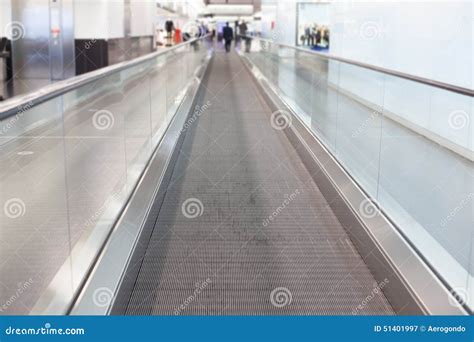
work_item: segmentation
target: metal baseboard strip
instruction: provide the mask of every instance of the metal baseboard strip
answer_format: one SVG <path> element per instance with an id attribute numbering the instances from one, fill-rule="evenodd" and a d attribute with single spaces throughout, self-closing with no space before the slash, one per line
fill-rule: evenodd
<path id="1" fill-rule="evenodd" d="M 272 111 L 283 110 L 291 114 L 291 124 L 284 131 L 318 186 L 340 222 L 344 227 L 378 283 L 384 283 L 383 292 L 396 312 L 401 315 L 466 315 L 467 311 L 461 304 L 457 305 L 456 299 L 446 286 L 400 233 L 382 211 L 375 207 L 376 216 L 365 217 L 360 214 L 359 208 L 366 203 L 373 204 L 365 193 L 326 148 L 294 111 L 287 104 L 280 92 L 270 83 L 244 54 L 240 53 L 243 63 L 249 70 L 257 87 Z"/>
<path id="2" fill-rule="evenodd" d="M 206 77 L 209 64 L 212 60 L 210 53 L 206 62 L 192 81 L 177 111 L 152 157 L 128 204 L 115 227 L 80 294 L 69 312 L 72 315 L 118 315 L 123 314 L 122 309 L 126 307 L 135 283 L 144 255 L 174 167 L 185 134 L 183 127 L 186 121 L 191 114 L 202 89 L 201 82 Z"/>

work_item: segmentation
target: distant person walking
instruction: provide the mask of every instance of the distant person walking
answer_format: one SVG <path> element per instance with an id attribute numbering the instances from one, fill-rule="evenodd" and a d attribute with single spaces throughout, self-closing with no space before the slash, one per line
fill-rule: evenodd
<path id="1" fill-rule="evenodd" d="M 245 21 L 242 21 L 242 22 L 239 27 L 239 33 L 242 38 L 243 38 L 247 35 L 248 27 Z"/>
<path id="2" fill-rule="evenodd" d="M 229 22 L 227 22 L 225 27 L 223 29 L 223 38 L 225 42 L 225 48 L 226 52 L 230 52 L 231 44 L 234 37 L 233 30 L 229 25 Z"/>
<path id="3" fill-rule="evenodd" d="M 248 27 L 245 21 L 242 21 L 242 22 L 239 27 L 239 34 L 241 35 L 241 39 L 244 40 L 245 44 L 245 50 L 246 52 L 250 52 L 251 44 L 250 38 L 248 36 L 247 38 L 248 31 Z"/>
<path id="4" fill-rule="evenodd" d="M 174 24 L 172 20 L 168 19 L 165 23 L 166 37 L 166 46 L 171 46 L 172 44 L 172 35 L 175 28 L 174 29 Z"/>

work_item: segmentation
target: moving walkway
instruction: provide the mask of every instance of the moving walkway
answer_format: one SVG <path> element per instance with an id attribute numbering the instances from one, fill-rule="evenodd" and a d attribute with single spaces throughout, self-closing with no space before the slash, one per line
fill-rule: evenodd
<path id="1" fill-rule="evenodd" d="M 331 104 L 355 102 L 329 81 L 330 59 L 263 40 L 254 40 L 252 51 L 226 53 L 203 37 L 179 46 L 46 87 L 39 93 L 11 100 L 0 107 L 2 175 L 0 201 L 5 205 L 1 222 L 2 245 L 1 294 L 6 313 L 118 314 L 137 315 L 318 315 L 467 314 L 471 304 L 463 295 L 471 290 L 468 286 L 460 287 L 458 280 L 472 276 L 463 262 L 459 262 L 465 274 L 447 275 L 426 252 L 431 246 L 419 247 L 404 230 L 415 226 L 400 227 L 389 208 L 372 196 L 370 178 L 374 170 L 349 162 L 351 155 L 334 153 L 331 137 Z M 376 118 L 361 129 L 360 136 L 368 135 L 370 144 L 378 142 L 371 132 Z M 309 79 L 302 70 L 312 70 L 310 85 L 290 82 Z M 472 93 L 450 88 L 444 90 L 472 98 Z M 310 121 L 305 115 L 317 109 L 322 115 Z M 472 162 L 463 157 L 460 162 L 469 172 Z"/>

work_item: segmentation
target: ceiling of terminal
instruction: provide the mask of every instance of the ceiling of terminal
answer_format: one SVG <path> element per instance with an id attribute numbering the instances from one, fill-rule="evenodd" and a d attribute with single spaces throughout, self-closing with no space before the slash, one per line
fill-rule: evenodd
<path id="1" fill-rule="evenodd" d="M 207 6 L 205 11 L 208 16 L 210 14 L 219 16 L 226 15 L 251 15 L 254 13 L 259 11 L 261 7 L 261 0 L 204 0 Z"/>
<path id="2" fill-rule="evenodd" d="M 258 0 L 207 0 L 204 2 L 208 5 L 213 4 L 229 4 L 233 5 L 244 4 L 252 4 L 259 3 L 262 1 Z"/>

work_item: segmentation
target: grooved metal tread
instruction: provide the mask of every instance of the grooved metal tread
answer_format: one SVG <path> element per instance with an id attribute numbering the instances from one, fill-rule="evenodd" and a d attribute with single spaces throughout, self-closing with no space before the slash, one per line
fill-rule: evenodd
<path id="1" fill-rule="evenodd" d="M 271 124 L 270 110 L 260 97 L 248 72 L 235 53 L 227 54 L 217 51 L 210 65 L 209 75 L 203 84 L 206 90 L 198 100 L 198 107 L 192 123 L 188 125 L 184 142 L 179 155 L 126 311 L 130 315 L 258 315 L 393 314 L 393 310 L 375 280 L 285 135 Z"/>

